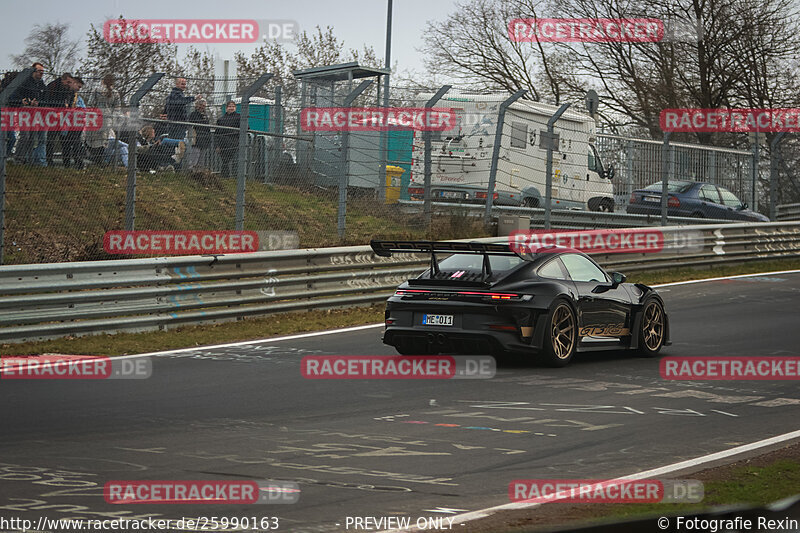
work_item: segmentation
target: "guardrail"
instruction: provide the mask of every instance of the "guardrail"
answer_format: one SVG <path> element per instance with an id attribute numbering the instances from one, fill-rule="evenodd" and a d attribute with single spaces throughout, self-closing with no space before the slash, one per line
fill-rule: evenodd
<path id="1" fill-rule="evenodd" d="M 30 265 L 0 266 L 0 340 L 10 342 L 55 338 L 71 335 L 159 330 L 183 325 L 237 320 L 279 312 L 371 304 L 383 301 L 398 284 L 424 270 L 428 257 L 419 255 L 376 257 L 368 246 L 265 252 L 217 256 L 204 256 Z M 800 256 L 800 223 L 778 223 L 660 227 L 667 244 L 662 252 L 647 254 L 601 254 L 594 257 L 605 267 L 621 271 L 662 269 L 678 266 L 697 266 L 762 259 Z M 701 233 L 702 246 L 693 250 L 673 245 L 687 232 Z M 505 238 L 476 239 L 484 242 L 501 241 Z"/>
<path id="2" fill-rule="evenodd" d="M 646 215 L 575 210 L 553 210 L 551 212 L 551 228 L 556 229 L 572 229 L 631 228 L 661 225 L 660 213 L 656 215 Z M 502 206 L 492 206 L 493 215 L 506 214 L 517 214 L 531 217 L 531 229 L 544 227 L 545 209 L 541 208 Z M 482 217 L 485 212 L 485 206 L 478 204 L 467 204 L 451 202 L 432 202 L 434 213 L 439 214 L 451 214 L 455 212 L 466 212 L 477 217 Z M 668 217 L 668 223 L 677 225 L 716 224 L 730 224 L 730 220 L 682 217 Z M 421 211 L 423 205 L 421 201 L 401 200 L 399 202 L 407 212 Z"/>
<path id="3" fill-rule="evenodd" d="M 791 220 L 800 220 L 800 202 L 795 204 L 788 204 L 780 205 L 776 206 L 776 220 L 780 221 Z"/>

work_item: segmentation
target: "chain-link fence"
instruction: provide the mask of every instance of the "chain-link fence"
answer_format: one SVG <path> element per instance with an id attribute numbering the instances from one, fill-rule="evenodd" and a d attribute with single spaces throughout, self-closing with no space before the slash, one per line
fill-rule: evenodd
<path id="1" fill-rule="evenodd" d="M 114 231 L 253 231 L 262 236 L 262 248 L 289 246 L 312 247 L 365 243 L 371 238 L 464 238 L 490 235 L 486 213 L 494 217 L 508 209 L 531 218 L 534 225 L 548 225 L 557 214 L 562 227 L 582 213 L 596 212 L 591 222 L 599 227 L 637 226 L 642 216 L 667 214 L 669 223 L 680 223 L 680 217 L 735 220 L 748 212 L 727 195 L 769 211 L 768 179 L 758 181 L 753 169 L 754 152 L 639 139 L 598 133 L 595 120 L 578 105 L 557 107 L 525 100 L 523 95 L 491 94 L 450 87 L 392 87 L 388 102 L 381 82 L 385 71 L 348 64 L 294 73 L 300 85 L 289 94 L 268 76 L 197 79 L 153 75 L 125 81 L 124 92 L 109 77 L 85 78 L 78 84 L 44 73 L 43 82 L 64 83 L 62 103 L 47 101 L 52 107 L 99 109 L 103 126 L 29 132 L 19 121 L 3 127 L 6 135 L 4 263 L 23 263 L 122 258 L 104 247 L 104 236 Z M 7 93 L 2 119 L 32 104 L 19 101 L 18 87 Z M 661 203 L 661 179 L 669 179 L 669 201 Z M 286 240 L 268 238 L 274 234 L 294 236 Z"/>

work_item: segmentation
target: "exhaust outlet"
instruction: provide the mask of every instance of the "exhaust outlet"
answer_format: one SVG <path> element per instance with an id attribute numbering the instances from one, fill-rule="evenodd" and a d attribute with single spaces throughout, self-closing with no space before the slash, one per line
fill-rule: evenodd
<path id="1" fill-rule="evenodd" d="M 438 342 L 440 345 L 444 345 L 447 341 L 446 335 L 442 333 L 439 333 L 437 337 Z"/>

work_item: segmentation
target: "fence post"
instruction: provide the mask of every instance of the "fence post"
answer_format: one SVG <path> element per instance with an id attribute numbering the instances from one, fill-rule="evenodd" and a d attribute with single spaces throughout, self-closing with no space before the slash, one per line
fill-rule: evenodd
<path id="1" fill-rule="evenodd" d="M 4 245 L 5 223 L 6 177 L 6 159 L 8 155 L 6 152 L 6 131 L 0 127 L 0 265 L 4 264 Z M 2 109 L 20 85 L 30 77 L 34 71 L 34 68 L 28 67 L 19 73 L 0 94 L 0 114 L 2 114 Z"/>
<path id="2" fill-rule="evenodd" d="M 669 138 L 672 132 L 668 131 L 665 131 L 663 136 L 662 157 L 662 185 L 661 208 L 661 225 L 666 227 L 668 218 L 667 216 L 668 200 L 668 185 L 669 177 L 672 167 L 670 164 L 670 153 Z"/>
<path id="3" fill-rule="evenodd" d="M 339 238 L 343 239 L 345 235 L 346 223 L 346 209 L 348 180 L 347 165 L 349 146 L 349 133 L 347 128 L 344 128 L 341 133 L 341 153 L 340 172 L 338 190 L 339 203 L 338 208 L 337 227 Z M 350 107 L 357 97 L 372 84 L 372 80 L 364 80 L 346 96 L 342 107 Z"/>
<path id="4" fill-rule="evenodd" d="M 498 112 L 498 120 L 496 130 L 490 170 L 484 219 L 484 225 L 488 228 L 491 224 L 491 215 L 498 163 L 500 149 L 501 145 L 505 114 L 508 107 L 514 102 L 526 94 L 528 90 L 519 90 L 500 104 Z"/>
<path id="5" fill-rule="evenodd" d="M 545 210 L 544 229 L 551 229 L 552 193 L 553 155 L 554 128 L 554 124 L 569 107 L 571 103 L 564 103 L 548 121 L 547 126 L 547 144 L 546 159 Z"/>
<path id="6" fill-rule="evenodd" d="M 137 130 L 135 127 L 129 132 L 128 147 L 128 160 L 125 215 L 125 227 L 126 231 L 134 231 L 135 227 L 136 180 L 137 152 L 136 148 L 137 136 Z M 165 74 L 163 73 L 153 73 L 148 78 L 131 97 L 129 106 L 131 113 L 137 114 L 141 100 Z M 129 120 L 129 124 L 137 125 L 139 121 L 133 120 Z M 115 142 L 115 149 L 117 146 L 118 136 Z M 130 117 L 134 119 L 139 117 Z M 116 160 L 116 154 L 113 159 Z"/>
<path id="7" fill-rule="evenodd" d="M 424 192 L 423 209 L 425 225 L 429 228 L 431 223 L 432 217 L 431 182 L 432 180 L 432 161 L 431 157 L 432 145 L 432 132 L 428 130 L 423 131 L 424 147 Z M 428 109 L 432 108 L 452 87 L 451 85 L 443 85 L 434 95 L 432 98 L 427 101 L 424 107 Z"/>
<path id="8" fill-rule="evenodd" d="M 759 158 L 760 158 L 759 151 L 759 132 L 755 131 L 753 139 L 753 169 L 752 180 L 751 203 L 750 208 L 754 211 L 758 211 L 758 197 L 757 193 Z"/>
<path id="9" fill-rule="evenodd" d="M 238 144 L 237 171 L 236 205 L 235 210 L 235 231 L 243 231 L 246 182 L 246 164 L 249 154 L 247 154 L 247 135 L 249 128 L 249 99 L 274 75 L 270 73 L 264 73 L 254 83 L 243 92 L 240 107 L 240 122 Z"/>
<path id="10" fill-rule="evenodd" d="M 769 194 L 769 217 L 771 221 L 775 221 L 777 213 L 776 212 L 777 197 L 779 182 L 777 159 L 779 156 L 778 147 L 787 132 L 779 132 L 773 138 L 770 144 L 770 171 Z"/>

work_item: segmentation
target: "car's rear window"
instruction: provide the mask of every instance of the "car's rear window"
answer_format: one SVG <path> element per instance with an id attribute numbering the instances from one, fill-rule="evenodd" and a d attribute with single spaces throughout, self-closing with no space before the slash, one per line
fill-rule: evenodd
<path id="1" fill-rule="evenodd" d="M 439 268 L 442 270 L 454 270 L 481 271 L 483 264 L 483 255 L 477 254 L 455 254 L 446 258 L 439 262 Z M 515 256 L 488 255 L 491 268 L 493 272 L 501 272 L 511 270 L 525 261 L 519 257 Z"/>
<path id="2" fill-rule="evenodd" d="M 693 186 L 694 182 L 688 182 L 672 181 L 668 183 L 668 192 L 673 192 L 682 193 L 687 191 Z M 662 182 L 659 181 L 651 185 L 647 186 L 644 190 L 662 192 Z"/>

